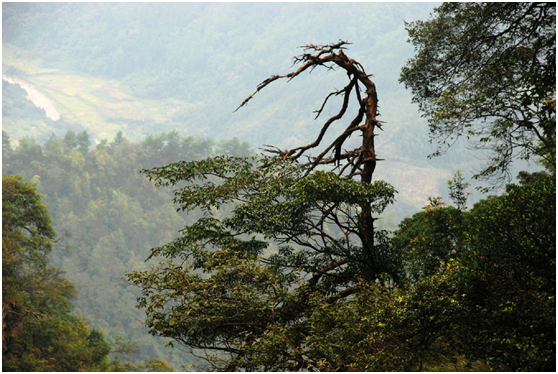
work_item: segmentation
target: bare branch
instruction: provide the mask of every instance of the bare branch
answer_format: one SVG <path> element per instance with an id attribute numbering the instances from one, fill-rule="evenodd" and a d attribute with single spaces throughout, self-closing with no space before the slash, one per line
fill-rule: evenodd
<path id="1" fill-rule="evenodd" d="M 362 174 L 365 179 L 369 180 L 375 167 L 376 158 L 373 144 L 374 130 L 377 127 L 381 129 L 380 122 L 376 120 L 377 110 L 377 98 L 374 84 L 369 78 L 361 64 L 346 56 L 343 51 L 348 42 L 340 40 L 336 43 L 329 45 L 318 45 L 310 44 L 300 47 L 306 52 L 294 58 L 294 65 L 298 64 L 302 65 L 296 70 L 284 75 L 274 75 L 260 83 L 255 92 L 246 99 L 242 103 L 235 111 L 246 105 L 258 92 L 274 81 L 285 78 L 289 81 L 308 69 L 312 70 L 320 66 L 330 69 L 336 66 L 345 70 L 350 80 L 348 85 L 342 89 L 330 93 L 325 99 L 319 109 L 315 111 L 316 115 L 315 119 L 319 118 L 331 97 L 342 95 L 343 101 L 339 112 L 324 123 L 315 141 L 306 145 L 283 151 L 274 146 L 263 150 L 277 154 L 281 157 L 299 158 L 307 151 L 319 146 L 332 123 L 341 119 L 345 114 L 348 107 L 350 95 L 354 91 L 359 104 L 359 112 L 343 133 L 339 136 L 316 157 L 310 157 L 311 161 L 310 171 L 318 165 L 335 163 L 339 166 L 340 160 L 349 160 L 352 167 L 351 175 L 355 175 L 356 170 L 360 170 L 363 163 L 367 163 L 366 173 Z M 356 150 L 349 152 L 342 152 L 342 147 L 347 138 L 356 131 L 361 131 L 363 135 L 363 146 L 357 151 L 363 154 L 355 157 Z M 333 148 L 335 152 L 330 159 L 325 157 Z M 365 89 L 363 98 L 359 84 L 363 84 Z M 346 164 L 341 170 L 346 169 Z M 363 125 L 359 126 L 364 121 Z"/>
<path id="2" fill-rule="evenodd" d="M 310 286 L 316 285 L 320 278 L 329 271 L 334 269 L 347 263 L 348 259 L 344 258 L 321 269 L 316 271 L 308 282 Z"/>

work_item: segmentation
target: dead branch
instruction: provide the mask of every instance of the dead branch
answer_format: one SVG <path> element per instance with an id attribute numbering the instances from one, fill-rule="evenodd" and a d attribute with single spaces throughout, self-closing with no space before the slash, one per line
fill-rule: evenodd
<path id="1" fill-rule="evenodd" d="M 362 175 L 365 181 L 370 179 L 377 160 L 374 147 L 374 129 L 377 127 L 381 129 L 380 122 L 376 120 L 378 106 L 375 86 L 361 64 L 352 59 L 347 57 L 343 51 L 349 43 L 341 40 L 334 44 L 326 45 L 307 44 L 301 47 L 305 52 L 301 55 L 294 57 L 293 65 L 300 65 L 298 69 L 283 75 L 274 75 L 266 79 L 258 85 L 256 91 L 242 102 L 235 112 L 245 105 L 261 90 L 276 80 L 287 78 L 288 82 L 303 72 L 318 67 L 322 67 L 332 70 L 336 67 L 345 70 L 349 78 L 349 83 L 343 89 L 332 92 L 325 98 L 320 108 L 315 111 L 316 115 L 315 119 L 319 118 L 330 98 L 334 96 L 342 96 L 343 100 L 339 112 L 328 119 L 323 124 L 317 137 L 312 143 L 286 150 L 269 146 L 264 151 L 277 154 L 281 157 L 290 157 L 297 160 L 308 151 L 321 145 L 325 135 L 333 122 L 341 120 L 347 112 L 350 97 L 353 92 L 359 105 L 358 113 L 344 131 L 316 157 L 309 157 L 310 165 L 309 172 L 321 164 L 331 164 L 335 163 L 340 166 L 341 161 L 347 160 L 352 167 L 348 176 Z M 359 130 L 363 137 L 363 146 L 351 151 L 342 151 L 342 146 L 349 137 Z M 340 168 L 340 175 L 348 169 L 347 164 Z M 361 89 L 360 85 L 364 86 L 361 95 Z M 363 164 L 369 165 L 362 169 Z"/>

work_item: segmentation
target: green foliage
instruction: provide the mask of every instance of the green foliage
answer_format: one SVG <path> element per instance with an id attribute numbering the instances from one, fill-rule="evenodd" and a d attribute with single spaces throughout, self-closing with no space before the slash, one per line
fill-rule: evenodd
<path id="1" fill-rule="evenodd" d="M 141 350 L 139 345 L 131 340 L 127 340 L 120 336 L 115 336 L 113 350 L 114 357 L 110 364 L 110 371 L 119 372 L 144 372 L 142 371 L 151 372 L 164 372 L 175 371 L 165 360 L 156 359 L 152 357 L 143 360 L 143 364 L 134 365 L 129 361 L 137 361 L 137 357 Z M 125 360 L 124 362 L 120 361 L 123 359 Z"/>
<path id="2" fill-rule="evenodd" d="M 507 194 L 481 201 L 469 212 L 459 212 L 466 231 L 461 250 L 453 253 L 449 260 L 441 260 L 436 274 L 419 278 L 402 297 L 404 308 L 401 319 L 394 319 L 392 328 L 401 332 L 404 344 L 412 343 L 407 347 L 417 354 L 416 363 L 430 365 L 440 361 L 440 354 L 451 361 L 461 357 L 471 364 L 477 362 L 496 370 L 555 371 L 555 248 L 556 238 L 555 175 L 538 175 L 535 183 L 510 187 Z M 442 226 L 433 226 L 420 219 L 428 215 L 423 212 L 412 217 L 416 225 L 423 223 L 424 232 L 433 240 L 429 243 L 420 243 L 428 249 L 438 248 L 439 239 L 435 237 L 451 238 Z M 394 238 L 395 242 L 405 242 L 412 232 L 406 220 Z M 422 259 L 428 266 L 428 257 L 411 257 L 410 268 Z M 447 253 L 456 247 L 446 243 Z M 452 208 L 438 208 L 449 213 Z M 407 334 L 413 337 L 410 341 Z"/>
<path id="3" fill-rule="evenodd" d="M 424 256 L 416 255 L 410 246 L 403 249 L 410 254 L 403 257 L 408 280 L 387 288 L 375 283 L 362 283 L 354 298 L 340 299 L 332 303 L 324 297 L 314 294 L 311 303 L 313 312 L 308 315 L 308 332 L 304 341 L 304 354 L 313 359 L 313 365 L 306 368 L 325 371 L 546 371 L 555 372 L 555 177 L 538 175 L 536 183 L 513 186 L 508 194 L 482 200 L 469 213 L 439 204 L 415 215 L 412 219 L 403 221 L 393 240 L 396 246 L 417 232 L 423 235 L 423 240 L 412 244 L 423 248 Z M 459 242 L 448 240 L 457 237 L 446 229 L 460 215 L 462 224 Z M 445 245 L 444 256 L 451 255 L 447 261 L 441 257 L 437 265 L 428 254 L 444 248 L 440 241 Z M 413 272 L 416 268 L 428 270 L 415 277 Z M 260 344 L 257 349 L 264 351 L 270 344 Z"/>
<path id="4" fill-rule="evenodd" d="M 91 144 L 90 138 L 88 133 L 85 130 L 81 132 L 76 136 L 77 147 L 79 152 L 80 152 L 85 156 L 88 152 L 89 148 Z"/>
<path id="5" fill-rule="evenodd" d="M 343 179 L 331 172 L 318 171 L 307 174 L 307 167 L 293 161 L 264 157 L 250 159 L 218 156 L 200 161 L 175 163 L 145 172 L 158 186 L 185 185 L 175 189 L 175 203 L 188 212 L 201 211 L 203 217 L 181 230 L 182 236 L 167 244 L 153 249 L 151 255 L 169 257 L 150 270 L 128 273 L 128 279 L 144 290 L 137 306 L 146 310 L 146 323 L 154 334 L 172 338 L 190 347 L 224 351 L 231 355 L 227 359 L 218 353 L 207 358 L 213 367 L 228 370 L 293 370 L 315 367 L 317 360 L 306 345 L 313 328 L 311 322 L 316 309 L 312 300 L 318 296 L 333 301 L 353 291 L 360 283 L 360 274 L 371 271 L 362 256 L 357 237 L 360 204 L 365 200 L 377 215 L 394 199 L 394 189 L 385 182 L 363 184 L 350 179 Z M 382 253 L 382 235 L 378 232 L 375 264 L 387 272 L 391 271 L 386 253 Z"/>
<path id="6" fill-rule="evenodd" d="M 405 276 L 415 282 L 422 277 L 435 275 L 442 267 L 444 263 L 448 263 L 452 258 L 456 258 L 466 247 L 467 222 L 464 212 L 468 193 L 465 191 L 468 185 L 459 172 L 448 182 L 449 194 L 458 207 L 445 207 L 446 203 L 439 197 L 429 199 L 431 203 L 424 207 L 423 211 L 401 221 L 391 241 L 394 250 L 400 257 L 405 269 Z"/>
<path id="7" fill-rule="evenodd" d="M 556 17 L 555 4 L 547 3 L 446 3 L 435 9 L 432 19 L 425 21 L 418 21 L 407 24 L 410 40 L 416 49 L 416 56 L 407 63 L 401 73 L 400 81 L 412 89 L 414 100 L 429 121 L 431 139 L 438 141 L 439 149 L 434 155 L 440 155 L 460 137 L 471 139 L 476 148 L 488 147 L 494 151 L 489 162 L 476 176 L 481 177 L 500 177 L 509 173 L 510 165 L 514 157 L 528 159 L 533 156 L 542 159 L 551 171 L 556 169 L 556 126 L 555 122 L 556 106 Z"/>
<path id="8" fill-rule="evenodd" d="M 146 362 L 142 365 L 139 365 L 138 369 L 143 369 L 145 370 L 140 370 L 138 371 L 155 372 L 173 372 L 174 368 L 170 367 L 166 361 L 153 358 L 143 360 Z"/>
<path id="9" fill-rule="evenodd" d="M 443 262 L 448 262 L 450 258 L 454 258 L 463 250 L 466 231 L 463 223 L 462 212 L 452 207 L 445 207 L 441 204 L 437 206 L 427 205 L 423 211 L 401 221 L 399 225 L 399 229 L 395 231 L 392 243 L 395 249 L 401 256 L 406 264 L 406 275 L 415 281 L 422 277 L 436 274 L 441 268 Z"/>
<path id="10" fill-rule="evenodd" d="M 539 175 L 531 177 L 538 182 L 511 187 L 509 193 L 481 201 L 468 213 L 440 204 L 403 221 L 394 238 L 395 244 L 403 242 L 416 231 L 426 236 L 412 245 L 423 246 L 424 256 L 414 255 L 418 249 L 404 248 L 411 255 L 404 258 L 411 281 L 401 282 L 388 289 L 374 283 L 363 284 L 354 298 L 330 303 L 323 299 L 313 298 L 313 314 L 309 318 L 312 329 L 305 344 L 309 356 L 316 358 L 316 369 L 327 371 L 548 371 L 555 372 L 555 233 L 555 175 Z M 452 253 L 448 260 L 441 259 L 435 267 L 427 254 L 443 247 L 438 241 L 445 242 L 445 255 L 455 250 L 457 244 L 446 240 L 452 237 L 443 222 L 451 223 L 459 214 L 466 232 L 461 237 L 461 249 Z M 413 271 L 416 267 L 430 270 L 413 278 Z"/>
<path id="11" fill-rule="evenodd" d="M 250 145 L 246 142 L 242 142 L 235 137 L 229 140 L 224 140 L 220 141 L 217 145 L 216 154 L 229 156 L 236 157 L 241 157 L 245 155 L 251 154 Z"/>
<path id="12" fill-rule="evenodd" d="M 465 252 L 463 261 L 468 267 L 462 272 L 458 285 L 466 292 L 471 294 L 469 309 L 476 308 L 476 320 L 470 319 L 468 335 L 464 336 L 463 343 L 468 342 L 472 349 L 467 346 L 465 352 L 485 358 L 496 365 L 501 365 L 510 370 L 545 371 L 555 371 L 555 334 L 556 220 L 556 175 L 549 175 L 536 184 L 512 188 L 506 195 L 476 204 L 472 211 L 473 219 L 471 230 L 469 251 Z"/>
<path id="13" fill-rule="evenodd" d="M 469 187 L 469 183 L 465 182 L 463 176 L 458 170 L 453 179 L 448 181 L 449 196 L 455 204 L 458 210 L 462 211 L 466 209 L 466 204 L 468 196 L 471 193 L 464 191 Z"/>
<path id="14" fill-rule="evenodd" d="M 446 207 L 441 198 L 432 198 L 425 210 L 402 222 L 392 239 L 386 232 L 375 231 L 373 248 L 365 254 L 358 236 L 362 232 L 361 205 L 371 203 L 376 217 L 394 200 L 394 189 L 382 181 L 366 186 L 325 171 L 308 173 L 303 165 L 264 158 L 243 159 L 249 148 L 237 139 L 216 141 L 180 137 L 177 132 L 149 136 L 140 144 L 130 143 L 120 131 L 112 143 L 105 139 L 92 150 L 89 135 L 77 126 L 63 138 L 57 132 L 42 146 L 50 130 L 37 141 L 24 137 L 34 128 L 69 128 L 62 122 L 43 124 L 44 115 L 24 99 L 23 89 L 3 84 L 5 112 L 10 135 L 20 143 L 14 150 L 3 132 L 3 169 L 31 178 L 45 195 L 58 231 L 73 234 L 51 252 L 52 261 L 65 268 L 82 295 L 76 302 L 79 311 L 111 335 L 115 347 L 112 363 L 105 360 L 108 347 L 101 333 L 61 313 L 32 325 L 33 339 L 22 339 L 19 317 L 9 309 L 21 306 L 30 318 L 35 316 L 25 300 L 39 280 L 27 275 L 24 281 L 5 277 L 7 309 L 13 322 L 4 336 L 16 347 L 52 347 L 48 355 L 67 366 L 54 368 L 40 349 L 32 349 L 23 361 L 5 353 L 9 367 L 128 371 L 163 371 L 172 369 L 162 356 L 175 366 L 188 363 L 147 338 L 131 306 L 138 295 L 152 333 L 186 345 L 215 351 L 207 357 L 213 368 L 229 370 L 400 370 L 555 370 L 555 175 L 521 174 L 521 186 L 509 185 L 506 195 L 488 198 L 466 212 L 466 184 L 459 174 L 448 184 L 455 207 Z M 49 64 L 120 79 L 137 95 L 152 98 L 179 95 L 189 103 L 172 115 L 175 122 L 209 123 L 223 136 L 244 131 L 258 144 L 264 140 L 249 122 L 233 128 L 227 114 L 218 114 L 212 122 L 205 113 L 238 101 L 230 96 L 216 100 L 230 83 L 241 93 L 246 71 L 267 75 L 269 64 L 257 39 L 274 48 L 269 58 L 279 56 L 277 39 L 268 26 L 272 15 L 288 34 L 308 13 L 269 10 L 255 22 L 247 22 L 244 5 L 219 10 L 219 22 L 214 22 L 212 5 L 173 6 L 102 4 L 40 4 L 6 5 L 3 10 L 6 42 L 15 44 Z M 419 50 L 400 79 L 412 88 L 421 109 L 430 116 L 431 132 L 440 142 L 440 153 L 460 135 L 478 139 L 477 146 L 492 144 L 496 154 L 480 177 L 507 170 L 512 156 L 545 158 L 548 170 L 555 170 L 555 7 L 551 4 L 454 4 L 440 6 L 433 20 L 409 25 L 410 36 Z M 269 115 L 257 120 L 278 132 L 298 125 L 296 137 L 303 137 L 306 131 L 295 122 L 276 118 L 277 109 L 294 117 L 302 104 L 296 95 L 285 95 L 290 101 L 263 108 Z M 410 159 L 422 149 L 418 129 L 399 129 L 392 119 L 394 142 L 382 151 Z M 26 259 L 13 243 L 29 239 L 7 231 L 5 265 L 8 276 L 16 264 L 39 262 L 50 249 L 36 247 L 37 254 Z M 46 296 L 60 300 L 45 306 L 67 312 L 73 288 L 53 270 L 42 277 L 52 283 Z M 360 4 L 350 17 L 355 35 L 377 35 L 391 13 L 382 11 L 379 22 L 368 23 L 370 13 Z M 390 54 L 366 52 L 378 60 L 378 86 L 387 86 Z M 345 13 L 333 12 L 335 17 L 320 17 L 328 29 L 336 22 L 346 29 Z M 129 280 L 144 289 L 141 296 L 119 278 L 127 270 Z M 131 127 L 158 129 L 160 123 L 128 121 Z M 169 191 L 156 186 L 174 187 L 174 201 L 184 213 L 174 213 Z M 395 33 L 372 43 L 383 48 L 399 36 Z M 168 257 L 147 271 L 144 258 Z M 386 97 L 382 109 L 401 108 L 397 101 Z M 260 38 L 244 28 L 247 24 L 264 32 Z M 246 43 L 228 31 L 233 29 L 248 38 Z M 148 182 L 137 171 L 150 168 Z M 227 28 L 233 18 L 238 28 Z M 462 162 L 462 153 L 452 161 Z"/>
<path id="15" fill-rule="evenodd" d="M 3 130 L 2 131 L 2 153 L 8 155 L 10 155 L 13 151 L 8 134 Z"/>
<path id="16" fill-rule="evenodd" d="M 7 176 L 3 173 L 2 186 L 2 310 L 3 314 L 2 337 L 2 368 L 6 371 L 94 371 L 107 369 L 110 347 L 100 331 L 94 329 L 90 331 L 83 321 L 71 314 L 72 305 L 69 300 L 75 293 L 73 285 L 65 279 L 60 277 L 61 271 L 48 267 L 49 260 L 47 256 L 52 249 L 52 242 L 55 236 L 47 209 L 35 187 L 24 181 L 19 176 Z"/>

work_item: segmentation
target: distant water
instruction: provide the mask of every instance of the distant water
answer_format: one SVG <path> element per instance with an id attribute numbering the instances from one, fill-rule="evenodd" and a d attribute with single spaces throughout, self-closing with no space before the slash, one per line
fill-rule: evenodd
<path id="1" fill-rule="evenodd" d="M 46 116 L 54 121 L 60 119 L 60 113 L 56 109 L 52 103 L 45 95 L 41 93 L 32 85 L 23 81 L 16 77 L 8 76 L 3 74 L 1 78 L 11 84 L 17 84 L 21 86 L 27 93 L 27 99 L 31 101 L 34 105 L 45 110 Z"/>

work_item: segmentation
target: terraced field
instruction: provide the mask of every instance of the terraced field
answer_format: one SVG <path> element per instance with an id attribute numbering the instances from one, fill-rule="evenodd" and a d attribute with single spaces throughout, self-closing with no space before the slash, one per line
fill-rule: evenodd
<path id="1" fill-rule="evenodd" d="M 39 61 L 34 61 L 28 58 L 26 53 L 9 45 L 3 45 L 3 71 L 12 66 L 22 73 L 16 78 L 32 86 L 49 100 L 65 121 L 79 123 L 87 129 L 95 139 L 113 138 L 116 133 L 121 130 L 130 138 L 139 137 L 142 132 L 138 127 L 137 121 L 156 122 L 163 122 L 171 120 L 173 114 L 185 105 L 182 101 L 174 99 L 148 100 L 133 96 L 119 81 L 90 76 L 41 66 Z"/>

